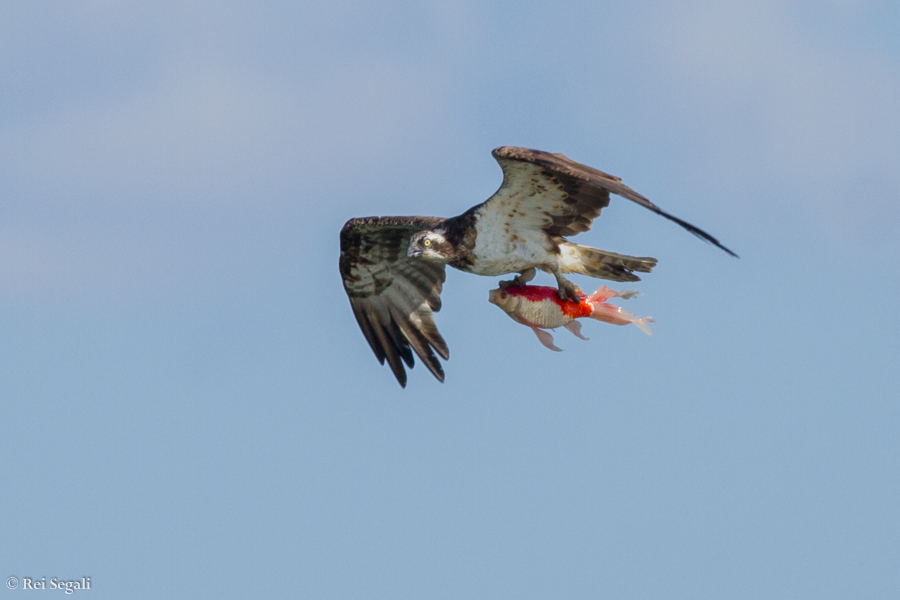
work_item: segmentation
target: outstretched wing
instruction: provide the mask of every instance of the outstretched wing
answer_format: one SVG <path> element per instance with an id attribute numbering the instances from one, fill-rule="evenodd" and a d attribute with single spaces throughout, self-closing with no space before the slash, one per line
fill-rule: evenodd
<path id="1" fill-rule="evenodd" d="M 341 254 L 339 264 L 341 276 L 355 316 L 364 335 L 381 364 L 387 360 L 400 385 L 405 387 L 407 378 L 403 362 L 411 369 L 414 365 L 413 350 L 438 380 L 444 381 L 444 372 L 433 350 L 446 360 L 450 357 L 448 347 L 434 323 L 433 314 L 441 309 L 440 294 L 445 277 L 445 264 L 419 259 L 407 259 L 408 239 L 414 232 L 439 226 L 445 219 L 430 217 L 369 217 L 349 220 L 340 233 Z"/>
<path id="2" fill-rule="evenodd" d="M 512 217 L 521 225 L 539 227 L 552 236 L 569 236 L 589 230 L 593 221 L 609 203 L 609 194 L 613 193 L 628 199 L 678 224 L 700 238 L 715 245 L 733 256 L 738 256 L 708 233 L 666 212 L 643 196 L 622 183 L 619 178 L 576 162 L 563 155 L 516 147 L 500 147 L 491 152 L 502 168 L 504 177 L 501 187 L 482 207 L 487 214 L 497 215 L 501 218 Z"/>

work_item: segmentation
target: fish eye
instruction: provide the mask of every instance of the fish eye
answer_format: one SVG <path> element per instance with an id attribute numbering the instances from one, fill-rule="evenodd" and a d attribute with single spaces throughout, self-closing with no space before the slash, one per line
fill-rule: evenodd
<path id="1" fill-rule="evenodd" d="M 508 295 L 506 292 L 501 292 L 500 296 L 501 300 L 506 300 L 508 296 Z"/>
<path id="2" fill-rule="evenodd" d="M 423 242 L 423 244 L 426 248 L 427 247 L 431 246 L 432 242 L 431 240 L 426 238 Z"/>

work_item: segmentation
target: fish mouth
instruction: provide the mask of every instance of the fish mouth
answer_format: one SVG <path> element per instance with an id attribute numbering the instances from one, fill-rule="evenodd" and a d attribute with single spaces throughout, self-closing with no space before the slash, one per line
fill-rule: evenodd
<path id="1" fill-rule="evenodd" d="M 489 293 L 489 299 L 488 297 L 489 302 L 494 304 L 498 304 L 498 299 L 497 294 L 498 290 L 490 290 Z"/>

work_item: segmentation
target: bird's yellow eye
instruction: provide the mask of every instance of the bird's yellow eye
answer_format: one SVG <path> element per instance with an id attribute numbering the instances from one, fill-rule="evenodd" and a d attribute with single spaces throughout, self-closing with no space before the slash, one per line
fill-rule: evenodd
<path id="1" fill-rule="evenodd" d="M 430 239 L 426 239 L 423 241 L 423 245 L 426 247 L 430 247 L 432 243 Z"/>

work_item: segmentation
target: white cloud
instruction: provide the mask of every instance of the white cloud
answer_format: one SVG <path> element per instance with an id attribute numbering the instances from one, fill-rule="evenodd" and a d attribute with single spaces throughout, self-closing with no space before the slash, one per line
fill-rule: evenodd
<path id="1" fill-rule="evenodd" d="M 452 122 L 434 76 L 417 68 L 415 62 L 390 61 L 374 57 L 329 68 L 313 79 L 296 79 L 289 73 L 255 73 L 244 66 L 204 61 L 171 65 L 140 86 L 104 96 L 102 100 L 77 98 L 31 118 L 0 124 L 0 165 L 7 176 L 0 184 L 0 192 L 6 200 L 6 219 L 0 230 L 0 289 L 6 294 L 64 296 L 94 292 L 103 295 L 166 286 L 199 269 L 214 251 L 198 254 L 193 238 L 226 248 L 233 241 L 219 237 L 222 219 L 232 220 L 249 211 L 296 214 L 295 207 L 305 205 L 310 220 L 333 208 L 334 197 L 359 197 L 368 184 L 381 180 L 386 187 L 394 176 L 388 167 L 412 156 L 431 139 L 452 137 Z M 156 223 L 143 222 L 148 214 Z"/>
<path id="2" fill-rule="evenodd" d="M 154 202 L 166 203 L 239 201 L 266 202 L 265 198 L 250 193 L 253 188 L 268 190 L 310 178 L 337 179 L 348 164 L 359 161 L 363 169 L 381 160 L 374 147 L 386 153 L 414 145 L 445 126 L 445 109 L 433 88 L 422 86 L 394 65 L 376 64 L 346 68 L 315 87 L 289 81 L 263 80 L 248 73 L 201 67 L 176 72 L 150 89 L 104 105 L 73 105 L 41 122 L 29 122 L 6 130 L 3 162 L 16 165 L 21 188 L 39 189 L 57 196 L 92 196 L 126 203 L 156 195 Z"/>
<path id="3" fill-rule="evenodd" d="M 390 15 L 374 4 L 294 8 L 284 23 L 275 21 L 288 4 L 259 11 L 239 3 L 207 14 L 212 7 L 173 5 L 154 12 L 110 0 L 98 0 L 57 18 L 49 31 L 42 30 L 43 16 L 7 20 L 0 30 L 19 35 L 1 42 L 12 58 L 0 59 L 0 82 L 33 83 L 56 94 L 17 120 L 0 120 L 0 194 L 7 201 L 0 236 L 0 268 L 4 289 L 73 290 L 84 282 L 109 289 L 159 285 L 196 258 L 186 232 L 175 226 L 160 239 L 142 228 L 141 214 L 190 215 L 237 215 L 256 208 L 278 212 L 307 202 L 310 211 L 368 213 L 372 195 L 382 196 L 375 211 L 403 210 L 422 186 L 417 170 L 428 165 L 433 196 L 456 193 L 443 188 L 482 188 L 433 158 L 466 140 L 553 140 L 550 148 L 587 160 L 601 150 L 616 160 L 652 153 L 672 161 L 672 172 L 702 162 L 690 180 L 719 179 L 704 197 L 721 198 L 724 189 L 753 189 L 755 204 L 720 208 L 735 216 L 776 211 L 783 202 L 801 203 L 837 241 L 898 237 L 900 183 L 894 173 L 900 160 L 900 65 L 877 49 L 845 37 L 830 43 L 809 33 L 792 2 L 721 3 L 698 1 L 621 14 L 598 9 L 576 24 L 559 15 L 544 20 L 517 13 L 519 32 L 493 27 L 491 11 L 480 5 L 394 6 Z M 837 0 L 822 7 L 836 21 L 871 10 L 866 3 Z M 481 156 L 454 159 L 454 164 L 498 175 L 484 148 Z M 653 180 L 600 162 L 653 196 Z M 98 75 L 95 61 L 122 54 L 128 61 L 109 60 Z M 596 23 L 613 29 L 611 37 L 594 36 Z M 545 25 L 556 27 L 554 34 L 534 41 Z M 673 206 L 667 194 L 656 194 L 663 206 Z M 388 189 L 396 192 L 397 204 L 384 199 Z"/>

